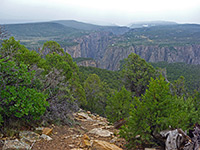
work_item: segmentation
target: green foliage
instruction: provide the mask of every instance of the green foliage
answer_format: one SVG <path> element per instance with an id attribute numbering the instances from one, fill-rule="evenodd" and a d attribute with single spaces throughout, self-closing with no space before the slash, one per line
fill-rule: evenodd
<path id="1" fill-rule="evenodd" d="M 129 142 L 129 146 L 134 146 L 138 143 L 151 143 L 152 138 L 151 134 L 158 133 L 161 131 L 166 129 L 170 126 L 173 128 L 181 128 L 184 130 L 189 128 L 191 123 L 195 123 L 197 120 L 197 113 L 194 108 L 194 106 L 191 99 L 184 100 L 184 98 L 180 97 L 172 96 L 170 92 L 169 85 L 161 75 L 160 78 L 156 78 L 155 81 L 152 77 L 149 85 L 149 89 L 146 90 L 145 94 L 140 97 L 142 98 L 136 97 L 130 112 L 130 116 L 127 121 L 127 126 L 124 126 L 120 132 L 120 135 L 125 138 Z M 140 135 L 140 138 L 134 138 L 138 135 Z"/>
<path id="2" fill-rule="evenodd" d="M 26 48 L 22 45 L 21 45 L 19 41 L 15 41 L 14 37 L 10 37 L 9 39 L 3 41 L 2 46 L 0 50 L 0 53 L 2 57 L 7 57 L 7 56 L 11 57 L 16 54 L 18 50 Z"/>
<path id="3" fill-rule="evenodd" d="M 48 72 L 52 71 L 54 68 L 58 70 L 61 76 L 65 76 L 65 79 L 64 80 L 66 81 L 70 79 L 72 75 L 72 70 L 69 64 L 67 64 L 69 63 L 65 61 L 64 57 L 56 53 L 54 53 L 50 54 L 52 53 L 46 55 L 46 60 L 45 58 L 46 62 L 47 68 L 46 68 Z"/>
<path id="4" fill-rule="evenodd" d="M 178 96 L 178 97 L 187 96 L 187 94 L 185 88 L 185 79 L 182 75 L 179 79 L 175 80 L 173 84 L 172 85 L 172 94 Z"/>
<path id="5" fill-rule="evenodd" d="M 121 45 L 125 44 L 126 45 L 149 45 L 147 46 L 154 45 L 159 45 L 162 47 L 170 47 L 168 48 L 172 51 L 177 50 L 173 47 L 176 46 L 191 44 L 199 44 L 199 38 L 200 40 L 199 31 L 200 27 L 199 25 L 189 24 L 183 24 L 185 25 L 177 24 L 179 25 L 161 26 L 157 26 L 145 28 L 137 28 L 128 32 L 123 35 L 124 36 L 124 40 L 121 42 L 116 42 L 119 43 Z"/>
<path id="6" fill-rule="evenodd" d="M 193 93 L 195 89 L 196 90 L 199 90 L 200 88 L 200 80 L 199 76 L 200 72 L 200 65 L 189 64 L 183 63 L 172 63 L 162 62 L 159 62 L 155 63 L 151 63 L 151 65 L 155 68 L 166 68 L 167 74 L 167 79 L 172 83 L 176 80 L 178 80 L 180 76 L 183 76 L 185 79 L 185 90 L 188 92 Z"/>
<path id="7" fill-rule="evenodd" d="M 44 23 L 37 23 L 17 24 L 13 24 L 5 25 L 6 30 L 12 35 L 10 36 L 15 36 L 15 38 L 20 40 L 21 42 L 21 44 L 25 45 L 28 49 L 32 49 L 36 50 L 41 47 L 47 41 L 51 40 L 55 41 L 59 43 L 64 47 L 77 44 L 73 41 L 73 39 L 81 36 L 87 34 L 85 31 L 75 29 L 70 27 L 64 26 L 60 24 L 51 22 L 48 22 Z"/>
<path id="8" fill-rule="evenodd" d="M 121 72 L 122 76 L 122 79 L 126 88 L 132 92 L 137 96 L 139 96 L 144 93 L 147 88 L 148 83 L 150 78 L 155 76 L 155 72 L 154 68 L 143 59 L 141 58 L 137 55 L 133 53 L 131 53 L 128 57 L 128 58 L 123 61 L 125 61 L 124 64 L 123 68 Z"/>
<path id="9" fill-rule="evenodd" d="M 24 62 L 22 63 L 29 65 L 27 66 L 39 65 L 37 64 L 41 61 L 41 57 L 39 55 L 36 51 L 31 51 L 26 48 L 23 48 L 18 50 L 16 55 L 14 56 L 17 62 Z"/>
<path id="10" fill-rule="evenodd" d="M 4 74 L 6 73 L 5 77 L 2 82 L 7 85 L 2 88 L 1 93 L 1 98 L 5 99 L 0 106 L 2 106 L 1 115 L 4 113 L 3 120 L 8 122 L 7 120 L 10 114 L 10 118 L 16 117 L 14 120 L 18 118 L 29 118 L 30 120 L 35 119 L 40 116 L 44 114 L 43 118 L 46 121 L 58 120 L 62 120 L 62 122 L 69 123 L 67 119 L 68 116 L 71 111 L 77 109 L 77 103 L 85 103 L 85 93 L 83 88 L 79 80 L 79 71 L 77 66 L 72 60 L 71 56 L 63 51 L 60 45 L 54 41 L 46 42 L 44 46 L 44 51 L 43 59 L 38 53 L 34 51 L 30 51 L 22 45 L 12 37 L 10 39 L 3 41 L 1 49 L 0 54 L 2 54 L 2 65 L 6 65 L 6 61 L 8 66 L 4 67 L 7 72 L 3 70 L 0 73 Z M 48 107 L 46 100 L 48 101 L 49 105 Z M 44 113 L 47 107 L 48 108 L 45 114 Z M 8 103 L 9 100 L 11 104 Z M 59 109 L 64 110 L 60 111 Z M 29 98 L 29 102 L 27 101 Z"/>
<path id="11" fill-rule="evenodd" d="M 84 85 L 85 92 L 86 96 L 87 104 L 84 106 L 82 107 L 84 108 L 91 111 L 91 112 L 100 114 L 101 115 L 105 116 L 105 112 L 106 100 L 107 96 L 110 94 L 110 90 L 107 86 L 106 83 L 102 83 L 99 78 L 98 75 L 94 74 L 90 74 L 88 78 L 85 80 Z"/>
<path id="12" fill-rule="evenodd" d="M 3 119 L 6 119 L 10 117 L 25 118 L 28 116 L 34 119 L 36 119 L 42 115 L 45 111 L 48 104 L 46 101 L 46 95 L 37 91 L 38 90 L 29 87 L 33 78 L 34 74 L 34 72 L 28 72 L 28 69 L 26 65 L 22 63 L 18 66 L 17 65 L 14 61 L 11 61 L 7 59 L 0 59 L 0 75 L 1 73 L 0 80 L 0 106 L 1 110 L 0 112 L 3 117 Z"/>
<path id="13" fill-rule="evenodd" d="M 106 82 L 109 88 L 117 90 L 119 90 L 121 86 L 120 75 L 118 71 L 112 71 L 104 69 L 97 68 L 93 67 L 89 67 L 79 66 L 79 69 L 81 73 L 80 75 L 80 79 L 82 83 L 87 79 L 90 74 L 94 74 L 98 75 L 100 79 L 102 82 Z"/>
<path id="14" fill-rule="evenodd" d="M 200 108 L 199 110 L 200 106 L 200 91 L 195 91 L 192 97 L 193 98 L 193 102 L 195 109 L 198 113 L 198 118 L 200 118 Z"/>
<path id="15" fill-rule="evenodd" d="M 58 54 L 63 55 L 64 53 L 64 51 L 58 43 L 54 41 L 48 41 L 44 43 L 43 46 L 42 50 L 39 52 L 43 55 L 41 56 L 45 56 L 50 53 L 54 53 L 54 52 Z"/>
<path id="16" fill-rule="evenodd" d="M 2 114 L 3 109 L 0 105 L 0 126 L 1 126 L 3 122 L 3 118 L 1 114 Z"/>
<path id="17" fill-rule="evenodd" d="M 74 96 L 74 98 L 78 101 L 76 102 L 80 105 L 79 106 L 85 105 L 87 104 L 85 92 L 83 86 L 82 86 L 80 81 L 79 78 L 79 69 L 77 65 L 75 63 L 74 66 L 73 70 L 73 74 L 72 78 L 69 81 L 69 85 L 70 83 L 69 87 L 71 91 Z"/>
<path id="18" fill-rule="evenodd" d="M 115 122 L 121 119 L 127 118 L 129 116 L 130 106 L 130 105 L 132 102 L 131 92 L 127 91 L 124 86 L 123 86 L 121 90 L 119 92 L 115 92 L 112 96 L 108 97 L 107 102 L 106 111 L 106 115 L 109 121 L 111 122 Z"/>

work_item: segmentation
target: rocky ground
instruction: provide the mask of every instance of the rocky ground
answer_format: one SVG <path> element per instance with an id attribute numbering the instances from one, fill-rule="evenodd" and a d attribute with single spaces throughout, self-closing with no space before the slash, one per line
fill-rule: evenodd
<path id="1" fill-rule="evenodd" d="M 121 150 L 125 149 L 125 140 L 121 138 L 120 139 L 118 134 L 119 130 L 115 129 L 106 119 L 97 115 L 94 115 L 89 112 L 81 112 L 73 114 L 77 123 L 74 127 L 62 126 L 56 126 L 52 125 L 51 127 L 47 128 L 37 128 L 38 131 L 28 133 L 22 132 L 20 136 L 21 137 L 18 142 L 22 142 L 18 144 L 16 139 L 13 143 L 13 141 L 8 141 L 4 142 L 3 150 L 8 150 L 9 148 L 13 148 L 20 149 L 19 145 L 23 145 L 21 149 L 44 150 Z M 38 135 L 39 129 L 41 131 Z M 21 144 L 22 143 L 26 143 L 25 145 Z"/>

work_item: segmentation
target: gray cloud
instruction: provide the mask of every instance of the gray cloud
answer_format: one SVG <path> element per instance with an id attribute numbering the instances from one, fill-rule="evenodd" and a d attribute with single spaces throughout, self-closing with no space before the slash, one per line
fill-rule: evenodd
<path id="1" fill-rule="evenodd" d="M 125 25 L 134 22 L 140 21 L 163 20 L 174 21 L 184 23 L 200 23 L 200 2 L 197 0 L 183 1 L 185 0 L 170 0 L 166 1 L 156 0 L 122 0 L 124 1 L 104 0 L 99 1 L 91 0 L 53 0 L 0 0 L 0 23 L 35 21 L 61 20 L 67 20 L 72 19 L 87 22 L 102 24 L 114 24 Z"/>

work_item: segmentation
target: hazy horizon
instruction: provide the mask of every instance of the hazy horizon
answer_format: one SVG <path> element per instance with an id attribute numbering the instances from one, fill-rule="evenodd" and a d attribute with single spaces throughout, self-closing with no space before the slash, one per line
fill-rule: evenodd
<path id="1" fill-rule="evenodd" d="M 188 1 L 184 0 L 170 0 L 166 1 L 156 0 L 126 0 L 122 1 L 106 0 L 97 1 L 93 0 L 83 0 L 85 1 L 77 0 L 27 0 L 1 0 L 0 11 L 0 24 L 21 23 L 37 22 L 41 22 L 57 20 L 74 20 L 87 23 L 102 25 L 130 25 L 131 23 L 151 21 L 168 21 L 180 23 L 193 23 L 200 24 L 200 0 L 192 0 Z"/>

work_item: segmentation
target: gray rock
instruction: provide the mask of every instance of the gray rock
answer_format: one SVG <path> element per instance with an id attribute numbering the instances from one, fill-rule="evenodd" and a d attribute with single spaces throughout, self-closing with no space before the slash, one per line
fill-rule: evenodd
<path id="1" fill-rule="evenodd" d="M 12 150 L 10 149 L 15 150 L 29 150 L 30 148 L 31 147 L 27 144 L 22 142 L 17 139 L 15 140 L 9 140 L 5 141 L 4 145 L 2 150 Z"/>
<path id="2" fill-rule="evenodd" d="M 47 135 L 43 134 L 40 136 L 40 139 L 43 139 L 47 141 L 54 140 L 52 138 Z"/>
<path id="3" fill-rule="evenodd" d="M 179 133 L 177 129 L 170 131 L 166 133 L 167 139 L 165 144 L 166 148 L 166 150 L 178 150 L 176 149 L 180 148 L 181 142 L 182 144 L 184 137 L 183 139 L 183 135 Z"/>
<path id="4" fill-rule="evenodd" d="M 19 133 L 20 141 L 21 141 L 26 143 L 30 145 L 32 143 L 37 142 L 35 141 L 39 140 L 40 135 L 34 132 L 28 131 L 22 131 Z"/>
<path id="5" fill-rule="evenodd" d="M 109 130 L 104 130 L 101 128 L 95 128 L 91 130 L 87 133 L 95 134 L 102 137 L 109 137 L 114 134 L 112 133 L 114 132 L 107 131 Z"/>
<path id="6" fill-rule="evenodd" d="M 79 112 L 81 113 L 77 113 L 78 118 L 83 119 L 89 120 L 91 121 L 94 120 L 90 117 L 89 116 L 89 115 L 83 112 Z"/>

